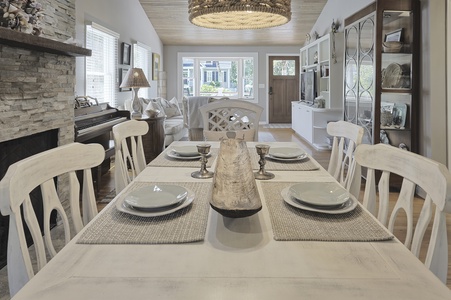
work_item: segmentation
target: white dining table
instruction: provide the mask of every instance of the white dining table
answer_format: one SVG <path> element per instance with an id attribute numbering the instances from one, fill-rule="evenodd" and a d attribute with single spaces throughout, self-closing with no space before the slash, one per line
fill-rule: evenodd
<path id="1" fill-rule="evenodd" d="M 200 242 L 169 244 L 81 244 L 76 242 L 83 232 L 95 224 L 95 219 L 66 246 L 28 283 L 19 292 L 13 299 L 53 300 L 60 299 L 197 299 L 322 299 L 398 299 L 451 299 L 450 290 L 437 278 L 397 239 L 367 242 L 327 241 L 279 241 L 274 239 L 271 218 L 262 189 L 263 181 L 256 181 L 263 205 L 262 210 L 249 217 L 232 219 L 224 217 L 209 207 L 205 238 Z M 195 179 L 190 176 L 198 167 L 154 167 L 148 166 L 133 182 L 204 182 L 211 183 L 213 179 Z M 310 171 L 272 171 L 276 176 L 271 182 L 335 182 L 323 167 Z M 300 147 L 294 143 L 265 143 L 271 146 Z M 177 142 L 170 145 L 194 145 L 200 142 Z M 113 206 L 116 199 L 128 191 L 126 187 L 108 206 Z M 219 148 L 218 142 L 211 142 L 212 148 Z M 251 142 L 247 145 L 252 150 L 256 143 Z M 95 218 L 100 218 L 107 207 Z M 215 164 L 209 170 L 214 170 Z"/>

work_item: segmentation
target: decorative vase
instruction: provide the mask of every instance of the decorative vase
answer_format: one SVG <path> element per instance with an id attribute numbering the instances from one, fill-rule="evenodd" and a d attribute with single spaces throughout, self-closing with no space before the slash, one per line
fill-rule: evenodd
<path id="1" fill-rule="evenodd" d="M 212 195 L 210 202 L 211 207 L 223 216 L 233 218 L 238 218 L 250 216 L 261 210 L 262 205 L 255 181 L 249 154 L 245 140 L 235 139 L 235 132 L 227 132 L 228 137 L 221 140 L 213 182 Z"/>

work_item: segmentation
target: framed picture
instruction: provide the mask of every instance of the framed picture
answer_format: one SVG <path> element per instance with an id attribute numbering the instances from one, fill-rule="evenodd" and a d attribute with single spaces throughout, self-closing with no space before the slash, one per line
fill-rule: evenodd
<path id="1" fill-rule="evenodd" d="M 126 75 L 128 71 L 128 69 L 122 68 L 119 73 L 120 81 L 119 79 L 120 84 L 119 85 L 121 84 Z M 131 88 L 119 88 L 119 91 L 122 92 L 127 91 L 131 91 Z"/>
<path id="2" fill-rule="evenodd" d="M 160 55 L 156 53 L 153 53 L 152 55 L 153 65 L 153 69 L 152 80 L 158 80 L 158 73 L 160 69 Z"/>
<path id="3" fill-rule="evenodd" d="M 392 41 L 401 42 L 402 40 L 403 28 L 396 30 L 389 33 L 385 34 L 384 42 L 388 42 Z"/>
<path id="4" fill-rule="evenodd" d="M 121 46 L 122 54 L 122 64 L 129 65 L 130 65 L 131 57 L 131 45 L 126 43 L 122 43 L 122 48 Z"/>

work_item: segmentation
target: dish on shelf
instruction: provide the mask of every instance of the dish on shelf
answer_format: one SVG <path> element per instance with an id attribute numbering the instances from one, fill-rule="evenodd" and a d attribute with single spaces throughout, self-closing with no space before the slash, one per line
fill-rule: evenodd
<path id="1" fill-rule="evenodd" d="M 120 211 L 131 215 L 143 217 L 154 217 L 166 215 L 175 212 L 184 208 L 188 206 L 194 201 L 195 195 L 191 190 L 187 189 L 187 194 L 186 198 L 179 203 L 175 205 L 168 207 L 147 211 L 137 210 L 128 205 L 124 200 L 126 198 L 119 199 L 116 202 L 116 208 Z"/>
<path id="2" fill-rule="evenodd" d="M 295 200 L 289 193 L 290 186 L 281 191 L 282 197 L 287 204 L 296 208 L 303 210 L 322 213 L 329 214 L 341 214 L 349 212 L 353 210 L 358 206 L 358 202 L 355 198 L 351 196 L 348 200 L 340 206 L 334 209 L 330 209 L 311 206 L 309 205 L 305 205 L 300 202 Z"/>
<path id="3" fill-rule="evenodd" d="M 397 63 L 390 63 L 386 68 L 382 70 L 382 88 L 407 88 L 410 86 L 409 67 L 406 65 L 401 65 Z"/>
<path id="4" fill-rule="evenodd" d="M 401 42 L 395 41 L 387 41 L 389 42 L 383 42 L 382 44 L 384 53 L 399 53 L 401 50 L 403 45 Z"/>

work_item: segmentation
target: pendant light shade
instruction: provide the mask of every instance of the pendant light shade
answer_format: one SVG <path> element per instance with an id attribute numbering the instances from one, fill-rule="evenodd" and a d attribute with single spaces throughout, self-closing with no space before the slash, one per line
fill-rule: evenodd
<path id="1" fill-rule="evenodd" d="M 291 0 L 189 0 L 189 19 L 191 23 L 198 26 L 207 28 L 228 30 L 247 29 L 256 29 L 272 27 L 282 25 L 290 21 L 291 17 Z"/>

